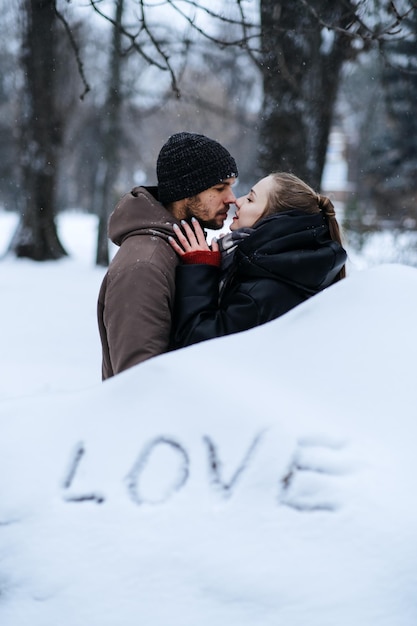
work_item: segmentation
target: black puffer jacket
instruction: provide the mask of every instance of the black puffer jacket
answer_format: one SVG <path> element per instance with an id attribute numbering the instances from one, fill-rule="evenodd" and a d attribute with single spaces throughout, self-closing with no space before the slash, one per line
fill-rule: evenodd
<path id="1" fill-rule="evenodd" d="M 219 299 L 219 268 L 207 265 L 179 265 L 177 269 L 173 343 L 174 347 L 181 347 L 212 338 L 246 330 L 276 318 L 332 284 L 346 261 L 346 252 L 339 244 L 331 239 L 325 217 L 321 214 L 308 215 L 296 209 L 268 217 L 259 222 L 252 233 L 239 244 L 235 251 L 233 264 Z"/>

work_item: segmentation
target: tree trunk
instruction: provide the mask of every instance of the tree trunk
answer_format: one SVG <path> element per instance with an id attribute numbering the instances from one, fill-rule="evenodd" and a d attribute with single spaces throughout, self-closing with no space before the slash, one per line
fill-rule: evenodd
<path id="1" fill-rule="evenodd" d="M 62 258 L 66 253 L 58 237 L 55 220 L 55 193 L 58 153 L 62 137 L 62 124 L 58 117 L 55 102 L 55 77 L 57 49 L 55 44 L 56 28 L 55 0 L 24 0 L 25 19 L 26 23 L 22 60 L 25 74 L 26 88 L 22 101 L 23 111 L 21 130 L 21 156 L 23 180 L 23 187 L 25 191 L 21 220 L 12 242 L 11 249 L 18 257 L 26 257 L 38 261 Z"/>
<path id="2" fill-rule="evenodd" d="M 320 186 L 341 68 L 351 49 L 351 40 L 343 33 L 324 29 L 319 22 L 317 15 L 325 22 L 341 28 L 347 27 L 353 13 L 350 3 L 343 0 L 309 0 L 309 5 L 316 11 L 316 16 L 299 0 L 261 0 L 262 51 L 262 70 L 264 91 L 263 114 L 260 129 L 259 161 L 262 175 L 277 170 L 291 171 L 318 190 Z"/>
<path id="3" fill-rule="evenodd" d="M 97 171 L 97 188 L 96 195 L 98 203 L 97 210 L 99 219 L 97 244 L 96 265 L 107 266 L 109 262 L 109 257 L 107 227 L 109 217 L 115 203 L 114 187 L 120 167 L 119 147 L 121 139 L 120 116 L 122 101 L 121 87 L 122 41 L 121 27 L 124 8 L 124 0 L 115 0 L 115 10 L 110 61 L 108 89 L 106 103 L 104 109 L 104 117 L 102 141 L 102 158 Z"/>

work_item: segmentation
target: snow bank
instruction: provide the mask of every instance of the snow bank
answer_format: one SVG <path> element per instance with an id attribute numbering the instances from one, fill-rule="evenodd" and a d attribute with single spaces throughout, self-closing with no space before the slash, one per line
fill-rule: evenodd
<path id="1" fill-rule="evenodd" d="M 357 273 L 275 321 L 244 333 L 208 342 L 150 360 L 106 382 L 81 391 L 5 400 L 0 406 L 0 623 L 9 626 L 82 626 L 190 625 L 289 626 L 352 626 L 414 626 L 417 620 L 417 558 L 415 485 L 417 421 L 414 394 L 416 335 L 417 269 L 398 265 L 388 265 Z"/>

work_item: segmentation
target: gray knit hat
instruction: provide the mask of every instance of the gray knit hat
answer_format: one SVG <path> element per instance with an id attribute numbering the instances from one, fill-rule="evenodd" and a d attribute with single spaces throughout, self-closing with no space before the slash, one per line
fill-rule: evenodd
<path id="1" fill-rule="evenodd" d="M 160 203 L 165 204 L 193 196 L 215 185 L 225 179 L 239 176 L 235 160 L 221 144 L 203 135 L 185 132 L 181 132 L 171 136 L 161 149 L 157 162 L 158 194 Z"/>

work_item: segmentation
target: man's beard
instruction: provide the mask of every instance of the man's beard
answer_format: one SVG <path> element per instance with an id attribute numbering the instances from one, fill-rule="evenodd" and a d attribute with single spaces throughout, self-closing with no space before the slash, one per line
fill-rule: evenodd
<path id="1" fill-rule="evenodd" d="M 216 230 L 222 228 L 222 224 L 219 225 L 215 219 L 209 217 L 208 211 L 204 206 L 200 200 L 199 194 L 198 195 L 188 198 L 184 206 L 187 221 L 190 221 L 192 217 L 195 217 L 199 222 L 202 227 L 207 229 Z"/>

